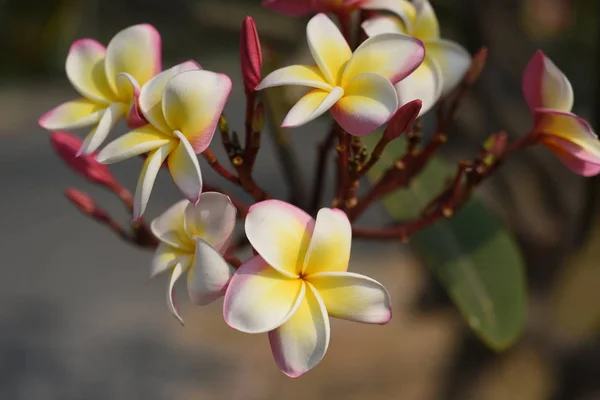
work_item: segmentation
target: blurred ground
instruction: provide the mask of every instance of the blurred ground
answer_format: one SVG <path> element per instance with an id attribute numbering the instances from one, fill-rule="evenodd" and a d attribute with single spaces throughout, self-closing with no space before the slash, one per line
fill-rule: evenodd
<path id="1" fill-rule="evenodd" d="M 2 187 L 0 217 L 0 254 L 4 255 L 0 289 L 0 399 L 20 400 L 123 399 L 284 399 L 317 398 L 426 400 L 443 399 L 600 400 L 600 350 L 595 313 L 600 303 L 596 290 L 599 237 L 581 241 L 582 220 L 596 221 L 586 210 L 586 186 L 545 152 L 537 149 L 517 156 L 480 193 L 514 231 L 523 246 L 528 264 L 531 303 L 526 333 L 513 349 L 496 356 L 478 343 L 423 265 L 404 247 L 355 242 L 351 268 L 385 282 L 394 300 L 394 319 L 384 327 L 333 321 L 331 346 L 322 364 L 300 380 L 290 380 L 278 371 L 270 353 L 266 335 L 247 335 L 229 329 L 222 320 L 220 302 L 204 308 L 189 307 L 184 289 L 178 293 L 186 326 L 182 329 L 165 308 L 165 278 L 148 283 L 146 278 L 151 254 L 123 244 L 109 232 L 82 217 L 61 195 L 64 187 L 75 186 L 93 194 L 100 204 L 125 221 L 126 215 L 118 201 L 78 178 L 50 151 L 46 134 L 35 122 L 42 113 L 75 95 L 61 70 L 68 45 L 75 37 L 89 35 L 106 40 L 123 26 L 144 21 L 153 22 L 163 34 L 166 66 L 193 57 L 208 69 L 223 71 L 233 77 L 235 90 L 226 110 L 232 126 L 241 127 L 242 95 L 236 57 L 237 27 L 246 13 L 255 14 L 262 36 L 277 48 L 290 51 L 294 60 L 304 57 L 303 20 L 286 19 L 260 9 L 257 5 L 228 1 L 147 1 L 107 2 L 47 1 L 36 8 L 23 2 L 0 0 L 0 37 L 16 59 L 0 67 L 0 180 Z M 461 109 L 457 131 L 447 150 L 449 158 L 470 156 L 486 133 L 505 127 L 514 138 L 529 124 L 519 91 L 519 74 L 537 44 L 532 38 L 523 41 L 524 29 L 518 22 L 532 16 L 530 7 L 548 9 L 549 2 L 492 1 L 487 4 L 467 0 L 458 2 L 439 1 L 447 25 L 443 29 L 475 51 L 483 42 L 491 46 L 490 64 L 480 84 Z M 573 79 L 580 114 L 593 117 L 594 87 L 586 79 L 594 65 L 588 54 L 594 47 L 580 38 L 588 25 L 569 30 L 557 14 L 537 12 L 550 22 L 533 30 Z M 287 197 L 271 141 L 266 139 L 258 159 L 256 179 L 278 198 Z M 316 145 L 328 123 L 321 119 L 291 136 L 302 157 L 303 175 L 307 183 Z M 180 198 L 167 173 L 159 176 L 147 213 L 150 219 Z M 142 162 L 138 159 L 113 166 L 120 180 L 133 189 Z M 593 13 L 584 1 L 569 18 Z M 34 39 L 46 36 L 47 48 L 37 54 Z M 367 215 L 370 220 L 382 220 L 385 212 L 379 207 Z M 23 37 L 6 34 L 22 22 Z M 203 168 L 209 183 L 219 182 L 208 168 Z M 46 7 L 55 11 L 44 26 Z M 551 36 L 553 30 L 562 29 L 565 37 Z M 583 241 L 585 252 L 572 258 Z M 474 15 L 477 23 L 463 23 Z M 217 144 L 215 151 L 225 160 Z"/>

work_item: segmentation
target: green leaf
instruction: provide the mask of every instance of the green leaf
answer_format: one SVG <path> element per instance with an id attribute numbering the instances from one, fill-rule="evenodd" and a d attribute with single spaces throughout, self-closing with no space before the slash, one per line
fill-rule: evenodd
<path id="1" fill-rule="evenodd" d="M 411 242 L 443 284 L 466 321 L 480 339 L 488 346 L 497 351 L 507 348 L 519 337 L 524 324 L 526 305 L 526 286 L 523 260 L 519 249 L 512 235 L 494 215 L 478 199 L 472 199 L 451 218 L 440 220 L 428 228 L 411 237 Z M 384 204 L 391 216 L 398 221 L 416 218 L 425 205 L 441 192 L 445 184 L 454 172 L 454 168 L 438 157 L 433 159 L 413 181 L 408 189 L 401 189 L 384 198 Z M 381 159 L 369 174 L 369 178 L 375 179 L 403 154 L 407 141 L 397 140 L 388 146 Z M 377 134 L 363 139 L 369 149 L 373 149 L 379 138 Z"/>

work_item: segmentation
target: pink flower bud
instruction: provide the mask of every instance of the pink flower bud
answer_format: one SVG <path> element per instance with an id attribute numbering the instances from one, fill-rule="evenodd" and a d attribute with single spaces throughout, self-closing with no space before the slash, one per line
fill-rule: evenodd
<path id="1" fill-rule="evenodd" d="M 67 188 L 64 194 L 71 202 L 77 208 L 84 214 L 87 215 L 92 216 L 93 218 L 102 220 L 107 218 L 106 213 L 98 207 L 91 196 L 85 193 L 73 188 Z"/>
<path id="2" fill-rule="evenodd" d="M 78 137 L 63 131 L 56 131 L 51 134 L 50 138 L 52 147 L 59 156 L 70 168 L 78 173 L 88 180 L 98 184 L 113 188 L 119 186 L 115 178 L 107 166 L 96 161 L 95 154 L 77 156 L 77 153 L 81 147 L 83 141 Z"/>
<path id="3" fill-rule="evenodd" d="M 384 135 L 388 141 L 394 140 L 402 134 L 410 129 L 411 126 L 419 114 L 422 106 L 422 100 L 416 99 L 405 104 L 398 109 L 391 118 L 384 132 Z"/>
<path id="4" fill-rule="evenodd" d="M 240 42 L 240 55 L 243 80 L 246 93 L 254 92 L 256 87 L 261 81 L 262 51 L 255 23 L 252 17 L 248 16 L 244 20 L 242 26 Z"/>

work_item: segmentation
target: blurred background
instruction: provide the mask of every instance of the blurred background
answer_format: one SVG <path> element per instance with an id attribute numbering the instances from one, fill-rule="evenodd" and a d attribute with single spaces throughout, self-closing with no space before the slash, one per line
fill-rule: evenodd
<path id="1" fill-rule="evenodd" d="M 40 114 L 76 96 L 64 74 L 64 61 L 72 40 L 90 36 L 106 44 L 119 29 L 146 21 L 156 26 L 163 37 L 163 66 L 195 58 L 204 68 L 230 74 L 235 88 L 225 111 L 233 128 L 241 130 L 244 101 L 238 62 L 238 29 L 245 15 L 255 16 L 262 41 L 278 52 L 285 64 L 308 59 L 304 30 L 307 19 L 285 17 L 261 8 L 258 0 L 0 0 L 0 180 L 1 184 L 0 241 L 3 268 L 0 291 L 0 400 L 89 399 L 389 399 L 412 400 L 449 399 L 600 400 L 600 232 L 598 222 L 600 180 L 576 177 L 541 147 L 518 153 L 477 194 L 499 216 L 518 240 L 526 263 L 529 303 L 524 334 L 505 352 L 495 353 L 479 342 L 428 269 L 408 246 L 354 241 L 351 269 L 383 281 L 394 299 L 394 319 L 385 328 L 333 320 L 331 346 L 322 364 L 296 381 L 281 375 L 272 359 L 266 335 L 246 335 L 228 328 L 222 320 L 220 302 L 201 308 L 189 306 L 184 286 L 178 289 L 185 329 L 170 316 L 165 305 L 166 278 L 146 281 L 151 253 L 127 245 L 108 231 L 83 217 L 63 198 L 63 190 L 70 185 L 92 194 L 99 204 L 125 223 L 127 216 L 118 200 L 79 178 L 62 163 L 49 147 L 48 134 L 36 124 Z M 505 128 L 513 140 L 528 131 L 531 121 L 520 91 L 520 75 L 535 49 L 542 48 L 570 78 L 576 93 L 575 112 L 600 128 L 600 45 L 599 2 L 594 0 L 432 0 L 445 36 L 461 42 L 472 54 L 485 44 L 490 50 L 488 65 L 479 83 L 464 101 L 444 153 L 449 160 L 473 156 L 487 135 Z M 273 140 L 266 134 L 256 166 L 256 180 L 278 198 L 289 196 Z M 290 135 L 301 160 L 300 178 L 308 187 L 317 146 L 329 124 L 323 118 Z M 168 174 L 159 176 L 146 216 L 151 219 L 180 198 Z M 133 190 L 142 161 L 132 160 L 113 166 L 119 179 Z M 364 217 L 374 222 L 386 220 L 384 207 L 376 207 Z M 243 196 L 239 191 L 220 182 L 204 163 L 205 179 Z M 211 146 L 227 165 L 218 140 Z"/>

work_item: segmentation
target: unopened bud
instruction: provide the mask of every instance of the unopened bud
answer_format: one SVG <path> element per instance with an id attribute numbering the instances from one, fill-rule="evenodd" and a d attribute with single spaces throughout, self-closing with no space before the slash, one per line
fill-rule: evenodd
<path id="1" fill-rule="evenodd" d="M 104 185 L 111 188 L 119 186 L 116 179 L 107 166 L 96 161 L 95 154 L 77 156 L 77 153 L 81 147 L 83 141 L 79 137 L 65 132 L 57 131 L 50 134 L 51 145 L 60 158 L 72 169 L 88 180 L 98 184 Z"/>
<path id="2" fill-rule="evenodd" d="M 490 165 L 501 156 L 506 148 L 508 138 L 506 132 L 500 132 L 490 136 L 483 144 L 483 149 L 485 153 L 485 156 L 483 160 L 486 165 Z"/>
<path id="3" fill-rule="evenodd" d="M 477 81 L 481 74 L 486 64 L 488 52 L 487 48 L 483 47 L 476 53 L 472 60 L 471 65 L 464 78 L 464 83 L 469 87 L 473 85 Z"/>
<path id="4" fill-rule="evenodd" d="M 384 132 L 384 137 L 389 141 L 395 139 L 405 132 L 408 131 L 418 116 L 422 106 L 422 100 L 416 99 L 401 106 L 394 114 L 391 118 Z"/>
<path id="5" fill-rule="evenodd" d="M 247 16 L 244 20 L 242 25 L 240 43 L 240 56 L 243 80 L 246 93 L 254 92 L 261 79 L 262 53 L 260 42 L 255 23 L 252 17 Z"/>
<path id="6" fill-rule="evenodd" d="M 71 202 L 76 207 L 80 210 L 83 214 L 91 216 L 96 219 L 101 219 L 103 220 L 107 218 L 106 213 L 98 207 L 91 196 L 85 193 L 73 188 L 67 188 L 65 191 L 65 195 Z"/>
<path id="7" fill-rule="evenodd" d="M 265 125 L 265 111 L 263 102 L 259 101 L 256 106 L 254 112 L 252 122 L 252 131 L 258 133 L 263 132 Z"/>

